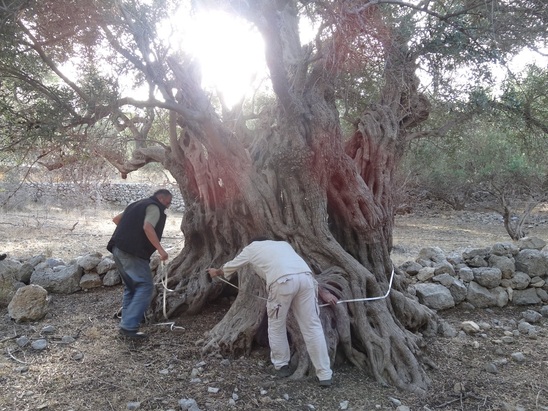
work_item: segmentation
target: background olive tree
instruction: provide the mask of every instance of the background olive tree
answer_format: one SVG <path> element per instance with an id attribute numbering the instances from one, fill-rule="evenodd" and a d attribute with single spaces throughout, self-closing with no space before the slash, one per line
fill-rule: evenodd
<path id="1" fill-rule="evenodd" d="M 478 89 L 467 95 L 458 108 L 452 102 L 440 105 L 439 110 L 433 112 L 433 116 L 444 118 L 451 114 L 447 106 L 452 110 L 460 110 L 461 125 L 435 137 L 419 139 L 413 143 L 407 153 L 402 172 L 413 175 L 415 187 L 427 191 L 431 196 L 448 204 L 455 210 L 469 208 L 495 211 L 503 217 L 503 222 L 510 237 L 515 240 L 527 235 L 524 226 L 535 206 L 546 200 L 546 186 L 548 182 L 548 164 L 543 157 L 548 147 L 546 115 L 548 101 L 544 91 L 548 83 L 548 70 L 532 65 L 525 72 L 518 75 L 509 75 L 500 86 L 500 94 L 495 96 L 495 91 L 484 88 Z"/>

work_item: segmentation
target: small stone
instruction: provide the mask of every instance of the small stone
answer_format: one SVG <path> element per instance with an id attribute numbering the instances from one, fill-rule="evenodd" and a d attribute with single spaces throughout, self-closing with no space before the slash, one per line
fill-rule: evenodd
<path id="1" fill-rule="evenodd" d="M 490 363 L 486 365 L 485 370 L 488 372 L 492 374 L 496 374 L 498 373 L 498 369 L 496 365 L 494 363 Z"/>
<path id="2" fill-rule="evenodd" d="M 392 397 L 388 397 L 389 401 L 395 406 L 397 407 L 398 406 L 402 405 L 401 401 L 397 399 Z"/>
<path id="3" fill-rule="evenodd" d="M 542 317 L 542 314 L 536 311 L 532 310 L 528 310 L 521 313 L 521 316 L 526 322 L 531 323 L 535 323 L 539 322 Z"/>
<path id="4" fill-rule="evenodd" d="M 53 334 L 56 330 L 57 329 L 53 326 L 51 325 L 47 325 L 42 328 L 42 333 L 47 334 Z"/>
<path id="5" fill-rule="evenodd" d="M 523 353 L 521 352 L 514 352 L 516 353 L 512 353 L 511 356 L 514 361 L 518 363 L 522 363 L 525 362 L 526 359 Z"/>
<path id="6" fill-rule="evenodd" d="M 342 410 L 347 410 L 348 408 L 349 402 L 346 400 L 341 402 L 340 401 L 339 408 Z"/>
<path id="7" fill-rule="evenodd" d="M 45 350 L 43 349 L 47 348 L 47 341 L 44 339 L 41 339 L 34 341 L 31 343 L 31 347 L 36 350 Z"/>
<path id="8" fill-rule="evenodd" d="M 127 409 L 130 410 L 136 410 L 140 408 L 140 402 L 130 402 L 128 403 L 127 404 Z"/>
<path id="9" fill-rule="evenodd" d="M 69 344 L 74 343 L 76 341 L 74 337 L 65 335 L 67 336 L 63 336 L 61 340 L 62 343 Z"/>
<path id="10" fill-rule="evenodd" d="M 220 389 L 216 387 L 208 387 L 208 392 L 211 393 L 218 393 Z"/>
<path id="11" fill-rule="evenodd" d="M 533 329 L 529 331 L 527 335 L 529 339 L 533 339 L 533 340 L 538 338 L 538 336 L 539 332 L 535 329 Z"/>
<path id="12" fill-rule="evenodd" d="M 473 321 L 465 321 L 461 323 L 461 328 L 465 333 L 470 334 L 474 334 L 480 331 L 481 330 L 478 324 L 477 324 Z"/>
<path id="13" fill-rule="evenodd" d="M 71 357 L 73 360 L 78 361 L 82 360 L 84 358 L 84 354 L 80 352 L 75 352 Z"/>
<path id="14" fill-rule="evenodd" d="M 24 347 L 29 344 L 30 340 L 27 336 L 22 336 L 16 339 L 16 344 L 20 347 Z"/>
<path id="15" fill-rule="evenodd" d="M 481 329 L 485 331 L 488 330 L 490 330 L 492 328 L 491 324 L 488 323 L 484 321 L 480 322 L 478 323 L 480 324 L 478 324 Z"/>

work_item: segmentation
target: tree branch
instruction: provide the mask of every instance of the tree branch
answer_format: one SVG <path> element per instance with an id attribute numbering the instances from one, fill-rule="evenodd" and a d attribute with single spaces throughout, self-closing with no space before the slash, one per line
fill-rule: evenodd
<path id="1" fill-rule="evenodd" d="M 77 93 L 80 98 L 85 101 L 89 103 L 89 99 L 86 93 L 60 71 L 56 64 L 53 61 L 45 52 L 42 47 L 40 47 L 38 41 L 24 24 L 21 20 L 16 21 L 23 31 L 33 42 L 27 44 L 36 51 L 44 63 L 60 78 Z"/>

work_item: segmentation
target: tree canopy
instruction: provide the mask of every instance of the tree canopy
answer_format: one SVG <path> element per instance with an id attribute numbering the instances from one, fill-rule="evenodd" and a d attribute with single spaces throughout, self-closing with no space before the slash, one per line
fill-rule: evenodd
<path id="1" fill-rule="evenodd" d="M 126 175 L 151 162 L 161 163 L 176 179 L 187 207 L 182 224 L 186 247 L 170 264 L 169 296 L 166 303 L 168 316 L 197 313 L 222 292 L 225 285 L 211 281 L 204 269 L 222 264 L 258 233 L 288 240 L 308 262 L 321 285 L 344 301 L 386 294 L 394 270 L 391 261 L 395 174 L 410 141 L 422 136 L 438 135 L 463 120 L 458 103 L 470 85 L 492 79 L 492 64 L 505 64 L 524 47 L 545 49 L 548 6 L 544 0 L 460 0 L 443 2 L 382 0 L 276 1 L 196 0 L 189 3 L 152 0 L 113 0 L 40 2 L 19 0 L 3 6 L 1 22 L 0 95 L 3 151 L 22 147 L 51 166 L 84 147 Z M 420 338 L 435 329 L 435 315 L 406 292 L 405 277 L 397 271 L 389 297 L 378 301 L 341 304 L 321 312 L 333 361 L 338 350 L 355 366 L 368 370 L 376 380 L 418 392 L 428 388 L 428 378 L 419 356 Z M 219 96 L 202 88 L 199 68 L 191 56 L 171 47 L 158 33 L 179 7 L 217 9 L 240 16 L 255 26 L 263 38 L 272 95 L 252 98 L 235 107 L 227 107 Z M 265 295 L 258 278 L 245 270 L 239 273 L 240 293 L 223 320 L 209 333 L 204 350 L 219 350 L 237 354 L 251 350 L 265 310 L 263 301 L 244 297 L 245 293 Z M 433 98 L 455 103 L 455 111 L 443 122 L 428 124 Z M 309 364 L 296 326 L 291 326 L 298 376 L 306 374 Z M 318 27 L 315 40 L 302 45 L 298 22 L 306 18 Z M 130 92 L 144 86 L 149 94 L 141 99 Z"/>

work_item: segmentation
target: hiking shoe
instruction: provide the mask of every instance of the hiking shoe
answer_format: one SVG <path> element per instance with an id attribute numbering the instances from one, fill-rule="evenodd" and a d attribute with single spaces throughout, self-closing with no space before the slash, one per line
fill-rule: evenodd
<path id="1" fill-rule="evenodd" d="M 319 381 L 319 385 L 323 387 L 328 387 L 332 385 L 332 379 L 327 379 L 329 380 L 321 380 Z"/>
<path id="2" fill-rule="evenodd" d="M 283 378 L 287 377 L 291 375 L 291 373 L 288 365 L 284 365 L 279 369 L 275 370 L 275 375 L 278 377 Z"/>
<path id="3" fill-rule="evenodd" d="M 149 337 L 145 334 L 141 332 L 128 330 L 121 328 L 119 330 L 120 335 L 127 338 L 143 340 Z"/>

